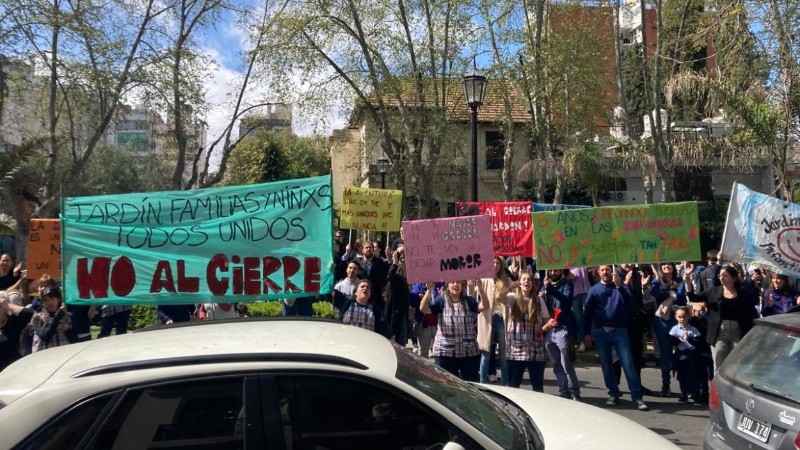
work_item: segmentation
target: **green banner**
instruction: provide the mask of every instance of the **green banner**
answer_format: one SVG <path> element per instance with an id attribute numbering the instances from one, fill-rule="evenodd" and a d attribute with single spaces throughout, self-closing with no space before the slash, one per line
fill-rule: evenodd
<path id="1" fill-rule="evenodd" d="M 62 247 L 64 288 L 67 304 L 176 304 L 210 302 L 237 302 L 298 297 L 330 292 L 333 286 L 332 197 L 330 176 L 253 185 L 177 191 L 67 198 L 62 201 Z"/>
<path id="2" fill-rule="evenodd" d="M 699 223 L 696 202 L 683 202 L 648 205 L 618 206 L 544 212 L 536 212 L 532 214 L 534 229 L 537 269 L 555 269 L 609 264 L 670 262 L 699 260 L 700 256 Z"/>

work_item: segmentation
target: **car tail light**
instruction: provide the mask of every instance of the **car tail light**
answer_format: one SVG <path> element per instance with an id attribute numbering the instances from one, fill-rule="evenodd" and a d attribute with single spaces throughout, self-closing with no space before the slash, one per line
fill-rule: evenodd
<path id="1" fill-rule="evenodd" d="M 709 398 L 709 408 L 714 411 L 718 411 L 720 408 L 720 404 L 719 393 L 716 387 L 716 385 L 713 381 L 710 383 Z"/>
<path id="2" fill-rule="evenodd" d="M 794 442 L 795 447 L 796 449 L 800 449 L 800 433 L 799 431 Z"/>

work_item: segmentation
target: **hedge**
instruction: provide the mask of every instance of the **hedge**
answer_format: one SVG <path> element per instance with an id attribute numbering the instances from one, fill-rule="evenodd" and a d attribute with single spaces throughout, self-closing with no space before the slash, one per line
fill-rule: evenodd
<path id="1" fill-rule="evenodd" d="M 129 324 L 129 329 L 134 330 L 155 325 L 157 320 L 154 305 L 134 305 Z M 257 302 L 247 303 L 248 312 L 248 316 L 255 317 L 269 317 L 280 316 L 283 312 L 279 301 L 255 301 Z M 332 305 L 329 301 L 324 299 L 315 301 L 312 305 L 314 316 L 326 318 L 335 318 Z"/>

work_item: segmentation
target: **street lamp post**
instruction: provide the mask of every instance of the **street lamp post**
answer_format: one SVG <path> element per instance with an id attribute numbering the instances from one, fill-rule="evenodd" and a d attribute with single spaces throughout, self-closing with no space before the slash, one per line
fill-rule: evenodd
<path id="1" fill-rule="evenodd" d="M 471 123 L 471 157 L 472 161 L 471 188 L 471 201 L 478 201 L 478 177 L 477 173 L 478 169 L 477 132 L 477 110 L 483 103 L 487 82 L 487 78 L 473 66 L 472 70 L 464 75 L 462 80 L 465 100 L 470 109 Z"/>
<path id="2" fill-rule="evenodd" d="M 381 189 L 385 189 L 385 176 L 388 171 L 389 167 L 389 161 L 386 157 L 381 157 L 376 161 L 378 171 L 381 176 Z"/>
<path id="3" fill-rule="evenodd" d="M 380 158 L 376 161 L 377 169 L 380 174 L 381 178 L 381 189 L 385 189 L 385 178 L 389 168 L 389 161 L 385 156 Z M 386 256 L 388 256 L 389 233 L 387 230 L 385 233 L 384 251 Z"/>

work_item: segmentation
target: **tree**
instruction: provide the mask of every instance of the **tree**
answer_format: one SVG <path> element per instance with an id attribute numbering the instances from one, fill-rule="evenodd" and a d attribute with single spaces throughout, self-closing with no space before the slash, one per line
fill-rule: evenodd
<path id="1" fill-rule="evenodd" d="M 0 151 L 0 179 L 2 188 L 0 192 L 1 205 L 0 212 L 10 214 L 14 219 L 16 224 L 15 239 L 15 248 L 18 249 L 17 260 L 23 260 L 27 246 L 27 233 L 30 216 L 39 202 L 36 191 L 25 183 L 24 169 L 28 161 L 36 156 L 40 141 L 32 140 L 19 147 L 13 147 L 7 151 Z"/>
<path id="2" fill-rule="evenodd" d="M 307 138 L 297 136 L 286 130 L 262 130 L 255 132 L 241 141 L 233 151 L 230 157 L 230 166 L 223 184 L 230 185 L 242 185 L 317 176 L 330 173 L 330 158 L 325 141 L 317 137 Z"/>
<path id="3" fill-rule="evenodd" d="M 607 8 L 588 6 L 579 1 L 552 4 L 536 1 L 531 5 L 525 4 L 527 21 L 523 34 L 527 58 L 520 58 L 525 98 L 531 112 L 531 139 L 535 154 L 521 172 L 538 178 L 537 199 L 542 202 L 546 178 L 553 175 L 556 179 L 555 202 L 562 201 L 569 178 L 595 175 L 578 173 L 588 166 L 583 164 L 569 165 L 580 160 L 566 155 L 583 151 L 600 132 L 604 118 L 612 107 L 599 92 L 605 92 L 612 81 L 609 77 L 611 61 L 607 61 L 605 50 L 612 45 L 611 36 L 601 33 L 610 13 Z"/>
<path id="4" fill-rule="evenodd" d="M 717 167 L 721 164 L 742 167 L 767 164 L 772 170 L 780 198 L 789 199 L 791 187 L 787 175 L 792 143 L 796 132 L 796 114 L 791 113 L 791 95 L 784 89 L 796 75 L 783 76 L 796 72 L 797 57 L 782 58 L 776 50 L 781 47 L 782 24 L 791 22 L 792 8 L 783 8 L 776 3 L 766 3 L 759 14 L 759 7 L 749 8 L 742 0 L 721 0 L 715 3 L 716 10 L 709 28 L 717 51 L 714 55 L 716 66 L 705 73 L 695 72 L 684 72 L 672 77 L 666 91 L 687 98 L 705 98 L 706 114 L 724 114 L 725 119 L 731 122 L 736 131 L 730 139 L 720 139 L 696 149 L 684 143 L 679 147 L 679 156 L 687 156 L 686 150 L 694 150 L 689 160 Z M 761 29 L 757 35 L 752 30 Z"/>
<path id="5" fill-rule="evenodd" d="M 224 132 L 207 150 L 189 143 L 187 128 L 201 126 L 198 115 L 206 108 L 199 82 L 209 61 L 201 58 L 192 46 L 202 24 L 214 24 L 221 2 L 196 3 L 177 0 L 167 4 L 144 0 L 99 2 L 94 0 L 75 2 L 64 0 L 8 0 L 2 4 L 0 18 L 0 50 L 16 60 L 29 59 L 48 68 L 45 77 L 31 65 L 17 83 L 4 83 L 4 88 L 12 89 L 34 119 L 18 128 L 27 132 L 22 138 L 37 142 L 35 150 L 42 156 L 24 167 L 31 176 L 9 180 L 5 186 L 9 192 L 36 195 L 38 203 L 14 201 L 17 228 L 23 234 L 17 237 L 23 249 L 32 204 L 40 218 L 56 215 L 61 196 L 99 193 L 93 186 L 102 185 L 110 194 L 115 180 L 125 180 L 128 191 L 146 187 L 162 189 L 206 186 L 222 179 L 228 154 L 237 141 L 231 137 L 239 116 L 260 104 L 246 104 L 243 100 L 255 60 L 255 52 L 247 53 L 245 73 L 239 81 L 239 92 L 231 108 L 231 118 Z M 103 150 L 109 129 L 117 118 L 122 101 L 136 95 L 158 100 L 150 103 L 154 106 L 164 105 L 168 123 L 172 124 L 174 164 L 168 175 L 159 163 L 144 171 L 146 163 L 137 160 L 135 173 L 115 173 L 106 183 L 89 170 L 110 161 Z M 251 43 L 257 47 L 264 32 L 268 33 L 272 11 L 265 5 Z M 221 168 L 214 176 L 209 176 L 209 160 L 214 149 L 221 154 Z M 165 25 L 169 18 L 177 19 L 175 29 Z M 243 17 L 252 18 L 252 10 L 240 11 Z M 191 170 L 184 170 L 186 158 L 192 161 Z M 174 29 L 177 42 L 169 46 Z M 159 182 L 165 179 L 173 181 L 168 185 Z M 188 182 L 183 180 L 184 173 L 189 173 Z"/>
<path id="6" fill-rule="evenodd" d="M 502 177 L 504 190 L 504 200 L 511 201 L 514 191 L 514 181 L 516 174 L 513 170 L 513 165 L 517 136 L 512 102 L 518 101 L 517 96 L 511 93 L 516 89 L 516 75 L 518 71 L 513 56 L 513 45 L 505 36 L 514 36 L 508 28 L 515 26 L 515 12 L 518 2 L 496 2 L 484 0 L 480 2 L 480 10 L 491 52 L 493 63 L 489 73 L 494 82 L 494 90 L 499 92 L 503 108 L 502 120 L 499 121 L 503 131 L 504 140 Z"/>
<path id="7" fill-rule="evenodd" d="M 335 102 L 355 103 L 354 119 L 365 121 L 369 132 L 376 138 L 366 144 L 368 149 L 376 147 L 392 162 L 390 175 L 397 187 L 405 191 L 408 215 L 419 217 L 437 214 L 433 187 L 446 167 L 437 167 L 441 157 L 462 148 L 456 136 L 458 129 L 451 120 L 455 113 L 451 109 L 454 95 L 460 97 L 460 86 L 452 81 L 452 73 L 465 66 L 462 56 L 468 44 L 471 28 L 467 12 L 470 4 L 457 0 L 436 1 L 424 0 L 401 1 L 394 3 L 347 0 L 328 2 L 297 0 L 287 2 L 281 18 L 282 27 L 259 52 L 274 73 L 299 74 L 310 95 L 296 99 L 306 106 Z M 298 83 L 290 76 L 270 80 L 285 93 L 298 92 Z"/>
<path id="8" fill-rule="evenodd" d="M 157 8 L 152 0 L 128 2 L 71 2 L 60 0 L 26 2 L 19 0 L 8 0 L 3 18 L 3 31 L 16 43 L 6 48 L 16 54 L 32 53 L 47 66 L 46 89 L 39 92 L 46 106 L 42 111 L 42 120 L 48 138 L 42 203 L 46 210 L 58 203 L 56 168 L 61 158 L 68 158 L 71 162 L 68 179 L 78 179 L 101 141 L 136 70 L 135 61 L 139 55 L 142 39 L 154 21 L 164 11 Z"/>

